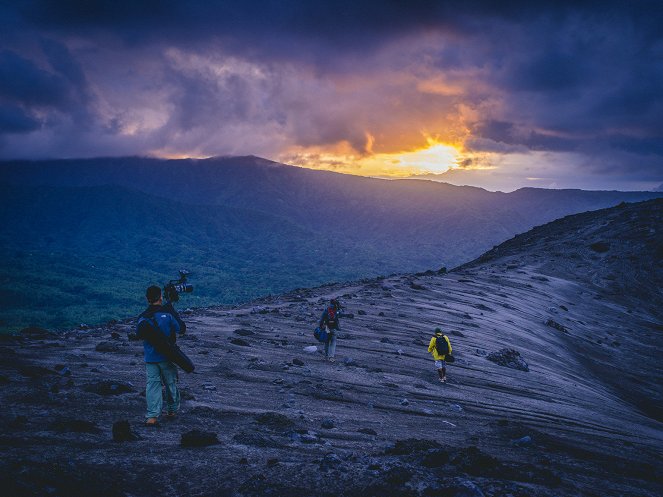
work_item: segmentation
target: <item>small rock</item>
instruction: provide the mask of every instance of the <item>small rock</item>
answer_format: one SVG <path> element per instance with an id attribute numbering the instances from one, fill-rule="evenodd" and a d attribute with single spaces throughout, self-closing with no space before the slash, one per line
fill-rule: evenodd
<path id="1" fill-rule="evenodd" d="M 453 330 L 452 332 L 451 330 L 451 334 L 455 336 L 461 337 L 465 337 L 465 335 L 461 332 L 457 330 Z"/>
<path id="2" fill-rule="evenodd" d="M 111 334 L 111 338 L 115 340 L 121 339 L 120 338 L 120 334 L 116 332 L 112 332 Z"/>
<path id="3" fill-rule="evenodd" d="M 356 365 L 356 363 L 352 358 L 348 357 L 344 357 L 343 361 L 344 365 L 348 366 L 352 366 Z"/>
<path id="4" fill-rule="evenodd" d="M 370 428 L 361 428 L 358 430 L 356 430 L 360 433 L 366 434 L 368 435 L 377 436 L 377 432 L 374 430 Z"/>
<path id="5" fill-rule="evenodd" d="M 199 430 L 193 430 L 186 433 L 182 434 L 181 439 L 181 446 L 186 447 L 201 447 L 213 445 L 220 443 L 215 433 L 208 432 L 204 432 Z"/>
<path id="6" fill-rule="evenodd" d="M 122 420 L 114 423 L 112 427 L 112 433 L 114 442 L 135 441 L 142 439 L 141 437 L 133 432 L 130 427 L 128 420 Z"/>
<path id="7" fill-rule="evenodd" d="M 380 342 L 383 343 L 387 343 L 389 344 L 393 342 L 389 339 L 390 338 L 384 337 L 380 339 Z"/>
<path id="8" fill-rule="evenodd" d="M 106 342 L 101 342 L 95 347 L 95 351 L 100 352 L 117 352 L 121 349 L 119 344 L 113 342 L 105 341 Z"/>
<path id="9" fill-rule="evenodd" d="M 210 384 L 203 384 L 202 387 L 204 390 L 209 391 L 216 391 L 217 389 L 218 388 L 214 385 Z"/>
<path id="10" fill-rule="evenodd" d="M 452 404 L 448 407 L 453 410 L 457 412 L 462 412 L 463 410 L 462 406 L 461 406 L 458 404 Z"/>
<path id="11" fill-rule="evenodd" d="M 312 434 L 305 434 L 301 435 L 301 442 L 305 444 L 311 444 L 316 443 L 318 442 L 318 438 L 316 435 Z"/>
<path id="12" fill-rule="evenodd" d="M 400 405 L 405 406 L 407 406 L 411 403 L 405 398 L 400 400 Z"/>
<path id="13" fill-rule="evenodd" d="M 385 317 L 385 313 L 384 312 L 380 312 L 379 311 L 378 316 L 383 317 Z"/>
<path id="14" fill-rule="evenodd" d="M 301 360 L 297 358 L 296 358 L 292 360 L 292 364 L 298 366 L 304 366 L 305 363 Z"/>
<path id="15" fill-rule="evenodd" d="M 101 431 L 95 424 L 87 420 L 69 419 L 61 419 L 54 421 L 51 425 L 51 429 L 60 432 L 91 433 L 95 434 Z"/>
<path id="16" fill-rule="evenodd" d="M 396 352 L 397 355 L 403 355 L 404 353 L 405 352 L 401 349 L 398 349 Z"/>
<path id="17" fill-rule="evenodd" d="M 303 348 L 304 352 L 309 353 L 316 353 L 318 350 L 317 346 L 311 345 L 313 346 L 308 346 Z"/>
<path id="18" fill-rule="evenodd" d="M 240 336 L 251 336 L 255 335 L 255 332 L 251 330 L 245 329 L 237 329 L 232 332 Z"/>
<path id="19" fill-rule="evenodd" d="M 134 392 L 135 390 L 131 384 L 107 380 L 88 385 L 85 387 L 85 391 L 104 396 L 118 395 L 126 393 Z"/>
<path id="20" fill-rule="evenodd" d="M 362 310 L 358 310 L 357 313 L 359 315 L 366 315 L 366 311 Z"/>
<path id="21" fill-rule="evenodd" d="M 527 447 L 532 445 L 534 443 L 530 435 L 514 440 L 511 441 L 512 445 L 519 447 Z"/>
<path id="22" fill-rule="evenodd" d="M 245 347 L 249 347 L 251 346 L 249 342 L 243 339 L 239 338 L 233 338 L 229 341 L 234 345 Z"/>
<path id="23" fill-rule="evenodd" d="M 488 354 L 487 359 L 501 366 L 523 371 L 529 371 L 529 367 L 526 361 L 521 357 L 519 352 L 513 349 L 504 348 L 499 350 L 499 351 Z"/>
<path id="24" fill-rule="evenodd" d="M 58 370 L 58 373 L 63 376 L 71 376 L 71 370 L 67 367 L 66 366 Z"/>
<path id="25" fill-rule="evenodd" d="M 548 326 L 565 333 L 569 333 L 566 327 L 557 322 L 552 319 L 548 319 L 545 324 Z"/>
<path id="26" fill-rule="evenodd" d="M 239 461 L 239 464 L 244 465 L 248 465 L 248 459 L 245 457 L 241 457 Z"/>
<path id="27" fill-rule="evenodd" d="M 335 424 L 333 420 L 329 419 L 324 419 L 321 424 L 321 427 L 324 429 L 331 429 L 335 428 Z"/>

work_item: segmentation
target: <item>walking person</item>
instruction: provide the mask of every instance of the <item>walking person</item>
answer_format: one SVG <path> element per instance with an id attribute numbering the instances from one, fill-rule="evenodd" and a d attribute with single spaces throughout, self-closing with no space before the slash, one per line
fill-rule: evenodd
<path id="1" fill-rule="evenodd" d="M 180 393 L 178 387 L 178 374 L 176 366 L 154 348 L 148 340 L 144 340 L 144 357 L 146 368 L 146 398 L 147 408 L 145 425 L 156 426 L 162 412 L 163 404 L 162 388 L 165 390 L 167 405 L 167 418 L 174 418 L 180 406 Z M 150 286 L 145 293 L 149 305 L 145 311 L 139 316 L 136 329 L 136 335 L 144 337 L 143 327 L 150 326 L 161 332 L 172 345 L 176 340 L 176 333 L 180 331 L 180 319 L 172 305 L 163 306 L 161 287 L 155 286 Z"/>
<path id="2" fill-rule="evenodd" d="M 432 354 L 435 362 L 435 368 L 437 369 L 440 382 L 445 383 L 446 381 L 446 357 L 451 354 L 452 348 L 448 337 L 444 334 L 440 328 L 436 328 L 434 336 L 431 339 L 428 348 L 428 352 Z"/>
<path id="3" fill-rule="evenodd" d="M 339 317 L 340 317 L 341 306 L 338 300 L 334 298 L 330 302 L 330 304 L 324 311 L 319 322 L 319 326 L 322 331 L 326 325 L 328 331 L 327 338 L 325 342 L 325 359 L 331 362 L 335 362 L 335 357 L 337 333 L 340 329 Z"/>

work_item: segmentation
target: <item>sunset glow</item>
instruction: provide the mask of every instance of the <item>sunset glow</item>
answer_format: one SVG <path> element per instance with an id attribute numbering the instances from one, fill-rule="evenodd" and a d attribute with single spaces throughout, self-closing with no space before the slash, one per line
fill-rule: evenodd
<path id="1" fill-rule="evenodd" d="M 660 91 L 660 24 L 650 8 L 636 8 L 632 2 L 568 5 L 503 3 L 497 8 L 491 2 L 404 4 L 367 8 L 357 1 L 329 10 L 324 3 L 259 2 L 242 4 L 221 2 L 163 2 L 149 17 L 131 2 L 118 2 L 110 18 L 105 8 L 80 10 L 78 2 L 65 0 L 63 8 L 41 1 L 8 3 L 0 12 L 3 41 L 0 50 L 0 159 L 22 159 L 145 155 L 168 157 L 256 156 L 293 165 L 365 176 L 426 178 L 503 190 L 529 186 L 599 189 L 663 189 L 663 97 Z"/>

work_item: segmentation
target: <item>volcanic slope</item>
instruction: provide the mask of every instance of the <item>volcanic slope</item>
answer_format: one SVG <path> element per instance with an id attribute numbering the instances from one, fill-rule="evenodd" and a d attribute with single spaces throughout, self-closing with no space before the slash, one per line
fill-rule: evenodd
<path id="1" fill-rule="evenodd" d="M 652 288 L 647 305 L 638 305 L 640 274 L 660 282 L 660 248 L 663 201 L 651 201 L 565 218 L 512 239 L 474 262 L 449 273 L 430 272 L 305 289 L 240 306 L 200 309 L 184 313 L 189 333 L 178 341 L 197 363 L 196 373 L 179 378 L 184 400 L 180 416 L 156 429 L 142 428 L 144 374 L 141 347 L 125 339 L 130 322 L 57 334 L 28 329 L 20 338 L 5 339 L 0 346 L 1 451 L 0 484 L 7 495 L 50 495 L 351 496 L 657 496 L 663 494 L 663 427 L 659 417 L 661 374 L 654 361 L 660 354 L 660 294 Z M 311 333 L 327 301 L 338 296 L 345 307 L 335 364 L 324 361 L 319 351 L 307 353 L 304 349 L 315 344 Z M 448 366 L 448 384 L 439 383 L 427 347 L 433 328 L 439 325 L 449 333 L 456 361 Z M 192 430 L 214 433 L 220 442 L 206 447 L 181 447 L 181 435 Z M 112 442 L 111 425 L 127 419 L 141 440 Z M 633 256 L 609 258 L 633 250 Z"/>

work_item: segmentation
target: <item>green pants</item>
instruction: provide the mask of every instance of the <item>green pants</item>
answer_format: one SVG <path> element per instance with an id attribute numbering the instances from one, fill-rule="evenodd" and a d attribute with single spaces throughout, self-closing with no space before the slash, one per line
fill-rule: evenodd
<path id="1" fill-rule="evenodd" d="M 178 411 L 180 406 L 180 395 L 177 384 L 178 376 L 176 366 L 169 361 L 154 363 L 146 363 L 146 373 L 147 377 L 146 386 L 147 418 L 158 418 L 161 414 L 163 406 L 162 385 L 165 385 L 165 390 L 167 405 L 167 409 L 169 413 L 174 413 Z"/>

